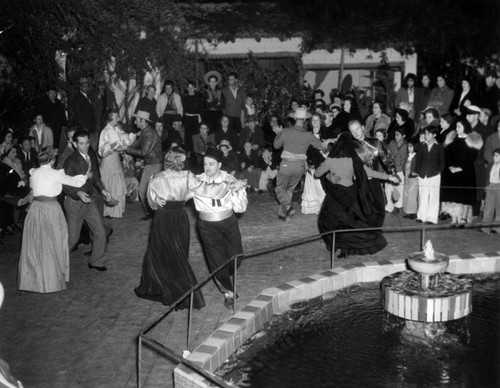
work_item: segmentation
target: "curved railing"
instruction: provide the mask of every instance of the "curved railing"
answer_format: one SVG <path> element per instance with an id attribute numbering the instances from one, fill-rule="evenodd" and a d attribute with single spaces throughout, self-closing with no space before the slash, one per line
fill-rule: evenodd
<path id="1" fill-rule="evenodd" d="M 138 388 L 142 387 L 141 381 L 142 361 L 142 347 L 146 346 L 161 355 L 179 364 L 182 364 L 201 375 L 212 383 L 220 387 L 227 388 L 234 388 L 235 386 L 218 376 L 205 370 L 196 364 L 191 362 L 168 347 L 147 336 L 147 334 L 181 304 L 186 298 L 190 298 L 187 321 L 186 349 L 190 350 L 191 319 L 193 307 L 193 294 L 211 280 L 224 268 L 231 263 L 234 263 L 234 271 L 233 276 L 234 292 L 236 295 L 237 289 L 237 260 L 243 260 L 295 246 L 302 245 L 319 239 L 330 234 L 332 235 L 332 244 L 330 266 L 332 270 L 334 268 L 335 250 L 335 240 L 338 233 L 381 231 L 384 233 L 395 233 L 402 232 L 421 231 L 420 245 L 419 250 L 423 249 L 427 230 L 444 230 L 449 229 L 456 230 L 455 226 L 448 225 L 429 225 L 423 224 L 418 226 L 398 227 L 385 227 L 371 228 L 349 229 L 330 231 L 310 236 L 290 242 L 275 245 L 269 248 L 258 249 L 239 255 L 233 256 L 211 272 L 173 303 L 163 315 L 145 329 L 138 335 L 137 358 L 137 384 Z M 463 225 L 463 229 L 475 229 L 487 227 L 500 227 L 500 223 L 484 223 Z M 234 298 L 232 308 L 234 314 L 236 302 L 236 298 Z"/>

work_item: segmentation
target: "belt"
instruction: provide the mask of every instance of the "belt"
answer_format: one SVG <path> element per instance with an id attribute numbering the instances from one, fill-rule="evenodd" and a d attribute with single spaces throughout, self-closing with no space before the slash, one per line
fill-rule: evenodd
<path id="1" fill-rule="evenodd" d="M 217 212 L 209 212 L 211 213 L 205 212 L 201 212 L 199 213 L 200 217 L 201 220 L 213 222 L 217 221 L 221 221 L 226 219 L 230 217 L 234 214 L 232 210 L 225 210 L 227 211 Z"/>
<path id="2" fill-rule="evenodd" d="M 185 116 L 199 116 L 199 114 L 195 113 L 184 113 Z"/>
<path id="3" fill-rule="evenodd" d="M 40 196 L 36 196 L 32 199 L 34 199 L 34 201 L 45 202 L 55 202 L 57 201 L 57 197 Z"/>

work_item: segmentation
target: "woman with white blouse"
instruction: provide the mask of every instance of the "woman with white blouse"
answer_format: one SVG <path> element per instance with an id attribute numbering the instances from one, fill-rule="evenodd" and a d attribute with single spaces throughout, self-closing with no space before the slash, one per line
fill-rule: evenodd
<path id="1" fill-rule="evenodd" d="M 46 293 L 61 291 L 66 289 L 66 284 L 69 280 L 69 262 L 68 227 L 63 213 L 56 197 L 62 192 L 62 184 L 80 188 L 86 181 L 86 175 L 79 175 L 72 177 L 65 174 L 63 170 L 56 170 L 52 168 L 55 161 L 55 155 L 49 151 L 44 151 L 38 156 L 41 167 L 30 170 L 30 185 L 33 191 L 34 200 L 29 209 L 24 225 L 22 244 L 19 265 L 19 290 Z"/>
<path id="2" fill-rule="evenodd" d="M 117 201 L 117 205 L 111 206 L 105 205 L 104 212 L 105 217 L 121 218 L 125 209 L 127 189 L 124 170 L 120 158 L 120 153 L 126 149 L 135 140 L 136 134 L 128 134 L 119 128 L 118 123 L 119 120 L 117 112 L 110 112 L 108 118 L 108 123 L 102 131 L 100 135 L 98 152 L 101 158 L 100 170 L 102 182 L 113 198 Z"/>

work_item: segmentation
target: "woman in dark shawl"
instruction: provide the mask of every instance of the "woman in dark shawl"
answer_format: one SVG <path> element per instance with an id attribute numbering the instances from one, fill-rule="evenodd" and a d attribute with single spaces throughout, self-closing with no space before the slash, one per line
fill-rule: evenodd
<path id="1" fill-rule="evenodd" d="M 321 233 L 334 230 L 370 228 L 380 226 L 380 218 L 384 216 L 378 211 L 380 207 L 369 181 L 369 177 L 392 180 L 397 178 L 376 171 L 366 167 L 356 152 L 357 144 L 350 133 L 345 132 L 341 134 L 334 147 L 325 161 L 314 173 L 318 178 L 327 173 L 326 186 L 326 195 L 318 219 L 318 226 Z M 388 244 L 380 230 L 370 231 L 344 232 L 336 233 L 335 247 L 341 249 L 340 257 L 345 257 L 350 254 L 373 254 L 384 248 Z M 322 236 L 328 249 L 332 250 L 332 234 Z"/>

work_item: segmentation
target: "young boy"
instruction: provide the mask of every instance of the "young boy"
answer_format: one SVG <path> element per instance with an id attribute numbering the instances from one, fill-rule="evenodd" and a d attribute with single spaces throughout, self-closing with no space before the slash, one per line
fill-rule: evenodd
<path id="1" fill-rule="evenodd" d="M 439 130 L 438 125 L 431 125 L 426 127 L 424 132 L 425 142 L 420 145 L 416 157 L 416 173 L 418 174 L 419 196 L 419 203 L 416 221 L 420 223 L 424 222 L 427 224 L 437 224 L 439 211 L 440 194 L 441 174 L 445 167 L 444 148 L 435 139 Z"/>
<path id="2" fill-rule="evenodd" d="M 405 177 L 404 175 L 405 165 L 408 155 L 408 145 L 406 139 L 405 140 L 406 134 L 404 128 L 395 128 L 395 139 L 390 142 L 388 149 L 394 158 L 395 162 L 396 172 L 400 182 L 397 186 L 386 181 L 385 188 L 387 203 L 385 209 L 388 212 L 398 215 L 403 206 L 403 189 Z"/>
<path id="3" fill-rule="evenodd" d="M 493 163 L 489 175 L 489 184 L 486 188 L 486 195 L 482 223 L 487 223 L 500 222 L 500 148 L 496 148 L 493 152 Z M 486 227 L 481 229 L 482 232 L 487 234 L 496 233 L 500 233 L 500 227 L 490 228 L 492 227 Z"/>

